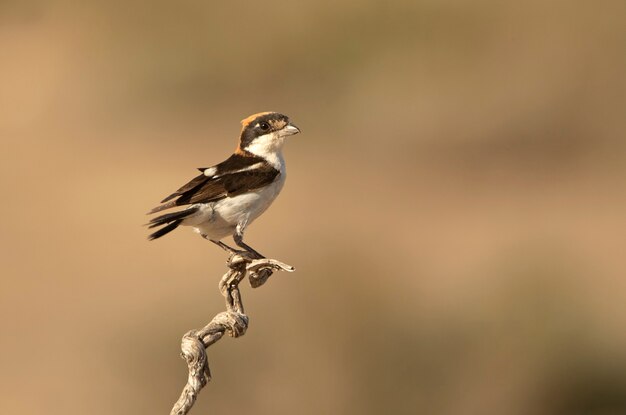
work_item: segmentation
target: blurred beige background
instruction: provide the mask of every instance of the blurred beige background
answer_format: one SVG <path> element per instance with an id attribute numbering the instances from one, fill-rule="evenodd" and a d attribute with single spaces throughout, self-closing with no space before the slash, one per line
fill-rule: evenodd
<path id="1" fill-rule="evenodd" d="M 314 414 L 626 414 L 626 26 L 624 1 L 591 2 L 403 1 L 199 2 L 70 2 L 62 1 L 0 2 L 0 181 L 3 201 L 0 207 L 0 314 L 0 412 L 20 414 L 168 414 L 188 375 L 178 352 L 181 334 L 204 324 L 225 306 L 216 285 L 224 270 L 224 253 L 186 229 L 149 244 L 144 212 L 195 174 L 194 168 L 219 162 L 234 149 L 241 119 L 255 111 L 274 110 L 288 114 L 303 131 L 285 146 L 289 176 L 283 193 L 271 209 L 248 230 L 247 239 L 258 250 L 297 266 L 296 274 L 277 274 L 260 290 L 244 289 L 244 302 L 252 323 L 245 338 L 222 340 L 208 351 L 214 379 L 203 391 L 192 413 Z"/>

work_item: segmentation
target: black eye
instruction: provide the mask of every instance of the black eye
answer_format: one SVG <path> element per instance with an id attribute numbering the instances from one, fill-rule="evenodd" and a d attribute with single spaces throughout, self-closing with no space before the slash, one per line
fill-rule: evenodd
<path id="1" fill-rule="evenodd" d="M 266 131 L 270 129 L 270 127 L 268 123 L 264 122 L 263 122 L 259 124 L 261 125 L 260 126 L 261 130 Z"/>

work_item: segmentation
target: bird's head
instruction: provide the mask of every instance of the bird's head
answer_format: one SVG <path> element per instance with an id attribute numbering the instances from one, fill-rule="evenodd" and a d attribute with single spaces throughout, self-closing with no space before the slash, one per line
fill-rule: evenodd
<path id="1" fill-rule="evenodd" d="M 254 154 L 261 155 L 275 153 L 281 150 L 286 137 L 299 133 L 300 129 L 290 122 L 289 118 L 282 114 L 275 112 L 265 112 L 252 115 L 241 121 L 242 127 L 238 152 L 246 151 Z"/>

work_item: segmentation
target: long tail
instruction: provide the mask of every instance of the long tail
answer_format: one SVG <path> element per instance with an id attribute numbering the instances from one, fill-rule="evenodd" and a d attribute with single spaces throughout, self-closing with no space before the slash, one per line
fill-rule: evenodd
<path id="1" fill-rule="evenodd" d="M 152 240 L 159 238 L 176 229 L 185 218 L 197 212 L 199 208 L 195 207 L 181 211 L 165 214 L 152 219 L 148 224 L 148 228 L 154 228 L 159 226 L 166 225 L 162 228 L 151 234 L 147 239 Z"/>

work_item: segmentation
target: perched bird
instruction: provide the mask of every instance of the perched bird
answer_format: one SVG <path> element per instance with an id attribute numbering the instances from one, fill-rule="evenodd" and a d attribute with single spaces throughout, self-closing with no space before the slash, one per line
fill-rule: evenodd
<path id="1" fill-rule="evenodd" d="M 151 240 L 159 238 L 181 225 L 193 227 L 203 237 L 230 251 L 235 251 L 220 240 L 231 235 L 237 245 L 252 254 L 260 257 L 262 256 L 243 241 L 244 232 L 247 226 L 267 209 L 278 195 L 284 184 L 286 176 L 285 163 L 282 153 L 282 148 L 286 138 L 300 132 L 299 128 L 292 124 L 287 116 L 274 112 L 265 112 L 252 115 L 241 121 L 242 128 L 238 145 L 234 153 L 226 160 L 212 167 L 198 169 L 202 173 L 161 201 L 161 205 L 152 209 L 149 214 L 180 206 L 188 206 L 186 209 L 157 216 L 148 223 L 149 228 L 162 227 L 148 237 Z"/>

